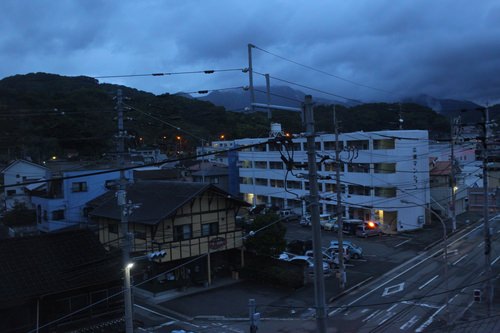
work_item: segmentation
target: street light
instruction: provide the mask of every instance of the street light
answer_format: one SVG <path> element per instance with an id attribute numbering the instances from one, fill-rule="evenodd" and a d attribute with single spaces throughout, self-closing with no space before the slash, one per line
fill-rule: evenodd
<path id="1" fill-rule="evenodd" d="M 125 288 L 124 292 L 125 306 L 125 333 L 133 333 L 133 314 L 132 303 L 131 286 L 130 275 L 131 277 L 130 270 L 135 264 L 131 262 L 125 266 Z"/>
<path id="2" fill-rule="evenodd" d="M 436 217 L 440 222 L 442 226 L 443 230 L 443 241 L 444 265 L 444 275 L 445 279 L 446 297 L 446 322 L 448 325 L 449 319 L 449 308 L 448 310 L 449 299 L 448 288 L 449 290 L 448 281 L 448 262 L 447 241 L 447 237 L 446 226 L 441 216 L 425 205 L 405 200 L 401 200 L 401 202 L 406 204 L 410 204 L 422 207 Z"/>

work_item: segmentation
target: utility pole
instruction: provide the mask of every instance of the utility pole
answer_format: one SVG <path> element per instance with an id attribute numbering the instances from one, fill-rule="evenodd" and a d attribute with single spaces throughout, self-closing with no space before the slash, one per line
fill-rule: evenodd
<path id="1" fill-rule="evenodd" d="M 128 221 L 129 209 L 126 196 L 126 179 L 124 169 L 125 163 L 124 159 L 125 149 L 125 143 L 126 133 L 124 129 L 123 118 L 123 99 L 122 90 L 118 88 L 116 99 L 116 106 L 118 114 L 118 137 L 117 151 L 119 155 L 119 164 L 120 170 L 119 189 L 117 193 L 117 203 L 120 208 L 121 214 L 121 220 L 120 227 L 123 240 L 122 245 L 122 267 L 125 271 L 124 288 L 125 322 L 125 327 L 126 333 L 133 333 L 133 309 L 130 282 L 130 276 L 126 276 L 130 271 L 129 265 L 130 261 L 130 246 L 131 236 L 128 229 Z"/>
<path id="2" fill-rule="evenodd" d="M 488 151 L 489 129 L 490 125 L 489 118 L 489 110 L 487 105 L 483 111 L 484 119 L 483 132 L 483 136 L 482 140 L 483 144 L 483 189 L 484 203 L 483 207 L 484 223 L 484 242 L 485 250 L 484 248 L 485 258 L 485 274 L 487 278 L 485 290 L 485 294 L 487 299 L 487 312 L 490 316 L 493 298 L 493 290 L 491 281 L 492 277 L 491 260 L 491 237 L 489 219 L 488 175 L 487 173 L 488 163 Z"/>
<path id="3" fill-rule="evenodd" d="M 341 165 L 339 143 L 338 124 L 336 114 L 336 107 L 334 104 L 334 115 L 335 137 L 336 168 L 336 182 L 337 204 L 337 216 L 338 234 L 339 250 L 338 254 L 339 266 L 339 281 L 340 289 L 343 290 L 345 289 L 346 279 L 346 274 L 344 264 L 343 234 L 343 218 L 342 205 L 341 194 L 340 171 L 340 167 Z"/>
<path id="4" fill-rule="evenodd" d="M 269 74 L 265 74 L 266 84 L 266 90 L 268 109 L 268 113 L 267 115 L 269 120 L 271 120 L 271 110 L 270 103 L 271 105 L 270 90 L 270 78 Z"/>
<path id="5" fill-rule="evenodd" d="M 317 171 L 315 144 L 315 134 L 312 97 L 306 94 L 304 104 L 304 117 L 306 125 L 306 129 L 308 165 L 310 192 L 309 198 L 311 210 L 311 216 L 313 239 L 313 246 L 314 274 L 315 284 L 314 284 L 316 308 L 317 332 L 322 333 L 326 333 L 326 317 L 325 294 L 324 276 L 323 267 L 323 258 L 321 246 L 321 232 L 319 220 L 319 201 L 318 194 Z"/>
<path id="6" fill-rule="evenodd" d="M 253 74 L 252 55 L 252 48 L 255 47 L 254 45 L 249 43 L 248 46 L 248 62 L 249 66 L 248 67 L 249 81 L 249 85 L 251 101 L 251 110 L 254 111 L 255 109 L 253 103 L 255 103 L 255 97 L 253 81 Z"/>
<path id="7" fill-rule="evenodd" d="M 450 166 L 451 178 L 450 183 L 452 195 L 451 202 L 451 207 L 452 227 L 452 232 L 456 232 L 456 208 L 455 210 L 456 202 L 456 187 L 455 164 L 454 147 L 455 135 L 455 118 L 453 118 L 451 122 L 451 138 L 450 142 L 451 148 Z"/>

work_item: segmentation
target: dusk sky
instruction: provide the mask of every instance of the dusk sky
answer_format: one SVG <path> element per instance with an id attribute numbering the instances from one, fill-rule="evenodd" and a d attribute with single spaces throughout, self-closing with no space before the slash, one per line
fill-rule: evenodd
<path id="1" fill-rule="evenodd" d="M 253 49 L 254 70 L 281 79 L 353 99 L 393 101 L 410 95 L 427 94 L 440 98 L 468 99 L 482 104 L 498 102 L 500 98 L 500 2 L 496 0 L 465 1 L 457 0 L 406 1 L 384 0 L 356 1 L 280 1 L 272 0 L 234 1 L 227 0 L 173 1 L 147 0 L 135 1 L 95 0 L 65 1 L 1 0 L 0 5 L 2 16 L 0 23 L 0 78 L 33 72 L 45 72 L 71 76 L 101 76 L 193 71 L 212 69 L 240 69 L 248 66 L 247 44 L 252 43 L 261 49 Z M 248 75 L 238 70 L 217 72 L 211 75 L 202 74 L 116 78 L 98 81 L 121 84 L 157 94 L 229 88 L 248 85 Z M 324 72 L 314 71 L 259 50 L 267 51 Z M 314 96 L 329 97 L 297 86 L 291 86 Z M 255 75 L 255 85 L 265 85 L 264 77 Z M 271 79 L 271 85 L 284 85 L 281 81 Z"/>

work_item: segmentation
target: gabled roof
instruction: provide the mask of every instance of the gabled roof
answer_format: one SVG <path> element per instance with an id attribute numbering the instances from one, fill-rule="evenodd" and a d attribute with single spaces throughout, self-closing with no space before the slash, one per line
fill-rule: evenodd
<path id="1" fill-rule="evenodd" d="M 451 161 L 435 161 L 431 164 L 430 169 L 430 176 L 447 176 L 451 175 L 452 168 L 452 164 Z M 455 174 L 457 174 L 461 172 L 461 168 L 456 165 L 455 166 Z"/>
<path id="2" fill-rule="evenodd" d="M 3 239 L 0 243 L 0 292 L 0 307 L 8 307 L 10 302 L 27 300 L 42 296 L 54 294 L 85 287 L 120 280 L 120 257 L 110 257 L 91 231 L 85 230 L 74 230 L 70 231 L 18 238 Z"/>
<path id="3" fill-rule="evenodd" d="M 242 206 L 248 205 L 247 203 L 232 197 L 230 194 L 211 184 L 170 181 L 142 181 L 127 185 L 127 200 L 138 206 L 134 208 L 128 218 L 130 223 L 155 224 L 174 215 L 178 209 L 206 191 L 210 191 L 224 197 L 236 202 Z M 120 208 L 118 207 L 114 192 L 111 191 L 91 201 L 89 204 L 94 206 L 99 205 L 89 214 L 96 217 L 102 217 L 119 221 L 121 219 Z"/>
<path id="4" fill-rule="evenodd" d="M 23 163 L 38 167 L 41 169 L 49 170 L 50 169 L 42 165 L 32 162 L 23 159 L 19 159 L 12 162 L 2 169 L 1 168 L 0 173 L 4 173 L 9 169 L 18 164 Z"/>

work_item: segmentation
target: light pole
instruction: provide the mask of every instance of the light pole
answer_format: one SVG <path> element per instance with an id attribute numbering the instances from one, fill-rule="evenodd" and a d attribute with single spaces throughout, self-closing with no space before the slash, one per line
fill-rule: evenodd
<path id="1" fill-rule="evenodd" d="M 449 291 L 448 280 L 448 262 L 447 239 L 447 235 L 446 226 L 441 216 L 425 205 L 405 200 L 401 200 L 402 203 L 415 205 L 423 208 L 429 212 L 437 218 L 440 222 L 442 226 L 443 230 L 443 242 L 444 264 L 444 272 L 446 295 L 446 322 L 448 325 L 449 319 L 449 309 L 448 311 L 449 298 L 448 289 Z"/>
<path id="2" fill-rule="evenodd" d="M 125 275 L 125 279 L 124 284 L 125 288 L 124 292 L 125 306 L 125 333 L 133 333 L 133 313 L 132 304 L 131 281 L 131 276 L 130 271 L 134 264 L 135 263 L 129 263 L 124 267 Z"/>

